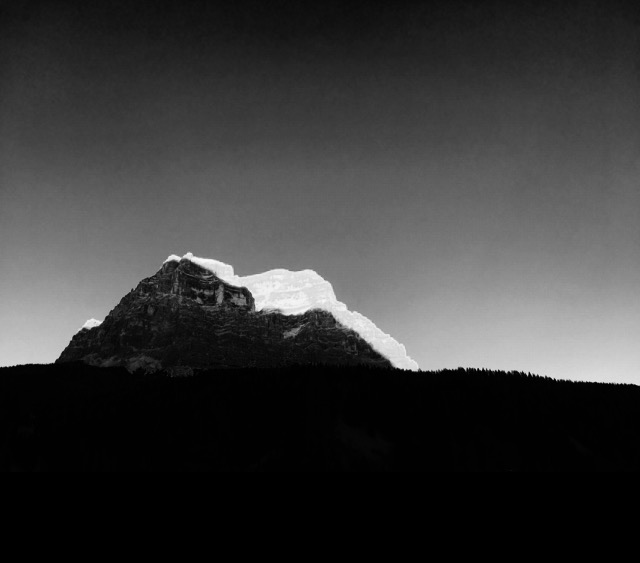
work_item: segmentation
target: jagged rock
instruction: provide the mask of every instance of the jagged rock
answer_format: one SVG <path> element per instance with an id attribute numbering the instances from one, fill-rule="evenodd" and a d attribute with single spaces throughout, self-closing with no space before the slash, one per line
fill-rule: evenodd
<path id="1" fill-rule="evenodd" d="M 167 261 L 155 275 L 144 280 L 118 304 L 101 324 L 93 323 L 76 334 L 57 362 L 83 361 L 97 366 L 124 366 L 131 370 L 155 371 L 168 368 L 263 367 L 315 363 L 350 365 L 367 364 L 391 367 L 389 360 L 376 351 L 359 334 L 343 325 L 328 311 L 313 309 L 298 315 L 285 315 L 275 311 L 256 311 L 255 299 L 249 289 L 232 285 L 188 258 Z M 189 373 L 188 369 L 172 369 L 177 374 Z"/>

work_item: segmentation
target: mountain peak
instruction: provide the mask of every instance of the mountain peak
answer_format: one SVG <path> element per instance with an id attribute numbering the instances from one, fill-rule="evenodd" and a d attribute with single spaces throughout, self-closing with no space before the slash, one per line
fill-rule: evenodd
<path id="1" fill-rule="evenodd" d="M 176 365 L 203 367 L 219 365 L 270 365 L 278 361 L 286 363 L 307 361 L 386 364 L 402 369 L 417 370 L 418 366 L 406 353 L 405 347 L 380 329 L 364 315 L 350 310 L 338 300 L 330 282 L 313 270 L 292 271 L 280 268 L 249 276 L 236 276 L 233 266 L 217 260 L 197 257 L 188 252 L 185 256 L 170 255 L 155 275 L 140 282 L 137 288 L 127 295 L 102 323 L 93 319 L 86 324 L 63 353 L 59 361 L 83 360 L 99 365 L 127 365 L 131 370 L 139 367 L 154 369 Z"/>
<path id="2" fill-rule="evenodd" d="M 170 255 L 164 263 L 175 262 L 188 261 L 199 266 L 204 269 L 209 271 L 217 276 L 221 279 L 230 283 L 230 280 L 235 277 L 233 266 L 230 265 L 217 260 L 196 257 L 190 251 L 181 258 L 177 255 Z"/>
<path id="3" fill-rule="evenodd" d="M 338 301 L 332 285 L 313 269 L 294 271 L 280 268 L 257 274 L 245 276 L 236 276 L 233 266 L 217 260 L 196 257 L 190 252 L 181 257 L 172 254 L 166 261 L 178 261 L 187 260 L 214 274 L 227 283 L 239 287 L 246 287 L 254 298 L 256 311 L 277 311 L 284 315 L 299 315 L 314 309 L 318 309 L 329 312 L 341 323 L 354 331 L 371 344 L 374 349 L 390 360 L 394 367 L 416 371 L 420 368 L 418 364 L 407 355 L 405 347 L 388 334 L 379 329 L 372 321 L 360 313 L 349 310 L 346 304 Z"/>

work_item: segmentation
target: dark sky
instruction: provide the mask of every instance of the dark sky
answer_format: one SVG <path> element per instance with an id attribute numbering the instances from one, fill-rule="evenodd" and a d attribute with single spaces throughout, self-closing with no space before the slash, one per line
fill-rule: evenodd
<path id="1" fill-rule="evenodd" d="M 241 276 L 273 268 L 314 269 L 334 284 L 337 297 L 401 341 L 423 370 L 463 366 L 521 370 L 561 378 L 640 383 L 640 20 L 632 2 L 374 2 L 235 1 L 226 2 L 0 2 L 0 364 L 52 362 L 87 318 L 104 318 L 126 292 L 158 269 L 168 254 L 188 252 L 229 262 Z"/>

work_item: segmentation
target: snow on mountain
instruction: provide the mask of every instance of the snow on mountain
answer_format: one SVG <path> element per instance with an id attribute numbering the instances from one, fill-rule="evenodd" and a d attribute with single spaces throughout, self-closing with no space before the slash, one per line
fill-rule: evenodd
<path id="1" fill-rule="evenodd" d="M 97 327 L 101 325 L 102 323 L 103 322 L 95 319 L 90 319 L 80 328 L 78 332 L 85 329 L 89 330 Z"/>
<path id="2" fill-rule="evenodd" d="M 224 281 L 233 285 L 248 288 L 255 300 L 256 311 L 267 310 L 278 310 L 285 315 L 298 315 L 312 309 L 320 309 L 330 312 L 340 323 L 356 332 L 376 350 L 390 360 L 395 367 L 417 371 L 419 365 L 407 355 L 405 347 L 388 334 L 379 329 L 370 319 L 355 311 L 349 311 L 345 304 L 337 300 L 332 285 L 313 270 L 291 271 L 284 269 L 277 269 L 259 274 L 244 276 L 235 275 L 233 267 L 220 261 L 195 257 L 189 252 L 183 258 L 213 273 Z M 177 256 L 172 255 L 165 262 L 182 260 Z"/>
<path id="3" fill-rule="evenodd" d="M 314 308 L 324 309 L 328 310 L 340 307 L 330 283 L 325 280 L 314 271 L 310 270 L 295 272 L 281 269 L 277 269 L 259 274 L 241 277 L 235 276 L 234 283 L 248 288 L 254 297 L 256 304 L 256 310 L 271 309 L 276 309 L 286 315 L 298 315 Z"/>
<path id="4" fill-rule="evenodd" d="M 186 259 L 199 266 L 211 272 L 225 281 L 232 283 L 230 280 L 238 277 L 235 275 L 233 266 L 224 263 L 216 260 L 196 257 L 191 253 L 187 253 L 181 258 L 176 255 L 170 255 L 164 263 L 175 261 L 179 263 L 182 259 Z"/>

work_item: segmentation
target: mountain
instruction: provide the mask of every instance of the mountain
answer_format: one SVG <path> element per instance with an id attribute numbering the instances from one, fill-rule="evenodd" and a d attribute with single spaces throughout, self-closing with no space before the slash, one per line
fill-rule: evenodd
<path id="1" fill-rule="evenodd" d="M 405 347 L 388 334 L 379 329 L 372 321 L 358 312 L 350 311 L 344 303 L 338 301 L 331 284 L 314 271 L 309 269 L 295 272 L 284 269 L 275 269 L 260 274 L 245 276 L 236 275 L 232 266 L 216 260 L 199 258 L 190 253 L 182 257 L 171 255 L 166 261 L 179 261 L 186 259 L 215 274 L 227 282 L 236 286 L 247 287 L 255 298 L 256 310 L 263 311 L 276 310 L 285 315 L 298 315 L 313 309 L 327 311 L 343 325 L 355 331 L 381 354 L 390 360 L 394 367 L 415 371 L 419 369 L 418 364 L 408 356 Z"/>
<path id="2" fill-rule="evenodd" d="M 79 361 L 103 367 L 123 366 L 132 371 L 139 369 L 150 371 L 170 368 L 176 373 L 189 373 L 193 368 L 266 367 L 316 363 L 338 365 L 365 365 L 417 369 L 417 364 L 407 357 L 403 347 L 362 315 L 349 311 L 345 305 L 337 301 L 330 283 L 311 270 L 300 272 L 277 270 L 243 278 L 235 275 L 233 267 L 218 261 L 198 258 L 188 254 L 183 257 L 170 256 L 156 274 L 144 280 L 113 309 L 102 323 L 93 319 L 85 324 L 62 353 L 57 363 Z"/>

